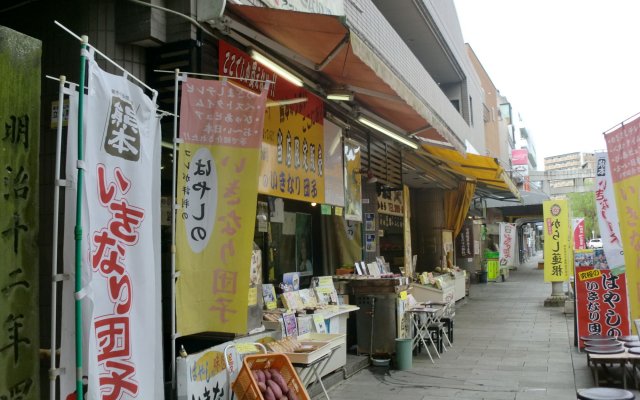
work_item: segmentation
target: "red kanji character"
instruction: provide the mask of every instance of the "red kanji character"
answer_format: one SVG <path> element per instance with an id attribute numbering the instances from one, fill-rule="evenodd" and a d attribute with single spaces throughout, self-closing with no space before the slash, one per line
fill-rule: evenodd
<path id="1" fill-rule="evenodd" d="M 107 359 L 120 358 L 128 358 L 130 354 L 129 317 L 122 317 L 108 316 L 95 320 L 95 328 L 96 340 L 98 347 L 98 361 L 101 362 Z"/>
<path id="2" fill-rule="evenodd" d="M 119 202 L 111 203 L 109 207 L 113 214 L 113 218 L 109 223 L 109 229 L 111 233 L 126 243 L 131 245 L 136 243 L 138 239 L 138 234 L 136 230 L 144 219 L 144 210 L 136 207 L 130 206 L 127 201 L 124 199 Z"/>
<path id="3" fill-rule="evenodd" d="M 214 271 L 212 292 L 215 294 L 223 293 L 230 294 L 236 294 L 237 272 L 228 271 L 221 269 L 215 269 Z"/>
<path id="4" fill-rule="evenodd" d="M 229 320 L 226 316 L 227 313 L 236 313 L 236 311 L 227 307 L 232 301 L 231 299 L 219 298 L 215 300 L 218 305 L 211 306 L 209 309 L 211 311 L 215 311 L 219 312 L 220 322 L 225 323 Z"/>
<path id="5" fill-rule="evenodd" d="M 118 263 L 120 256 L 124 256 L 125 251 L 123 247 L 119 245 L 116 246 L 116 240 L 110 236 L 107 230 L 103 229 L 94 235 L 93 239 L 94 245 L 97 245 L 97 249 L 93 255 L 92 253 L 92 266 L 94 270 L 99 268 L 103 274 L 108 275 L 114 272 L 121 275 L 124 274 L 125 267 Z M 115 247 L 116 250 L 111 250 Z M 108 255 L 105 257 L 105 252 Z"/>
<path id="6" fill-rule="evenodd" d="M 136 380 L 131 379 L 135 374 L 135 365 L 124 361 L 116 361 L 110 360 L 105 363 L 107 370 L 111 370 L 110 373 L 100 375 L 99 382 L 102 399 L 107 400 L 118 400 L 122 398 L 123 392 L 129 393 L 132 397 L 136 397 L 138 390 L 138 384 Z M 121 371 L 119 374 L 117 370 Z"/>
<path id="7" fill-rule="evenodd" d="M 97 167 L 98 183 L 98 187 L 100 202 L 104 205 L 108 205 L 113 199 L 115 194 L 116 188 L 113 182 L 106 184 L 105 171 L 105 166 L 102 164 L 98 164 Z M 130 187 L 130 182 L 123 174 L 120 168 L 115 168 L 114 173 L 118 186 L 122 193 L 126 193 Z"/>

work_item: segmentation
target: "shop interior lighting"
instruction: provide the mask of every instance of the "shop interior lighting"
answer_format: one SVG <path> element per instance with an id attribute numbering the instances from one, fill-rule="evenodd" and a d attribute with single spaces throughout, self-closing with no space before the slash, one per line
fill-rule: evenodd
<path id="1" fill-rule="evenodd" d="M 415 143 L 379 124 L 361 115 L 358 117 L 358 121 L 363 124 L 379 132 L 384 134 L 401 143 L 415 150 L 418 150 L 418 145 Z"/>
<path id="2" fill-rule="evenodd" d="M 344 91 L 334 91 L 327 93 L 326 97 L 328 100 L 341 101 L 353 101 L 354 99 L 354 95 L 352 92 Z"/>
<path id="3" fill-rule="evenodd" d="M 278 74 L 281 77 L 293 84 L 299 87 L 303 87 L 303 81 L 292 73 L 265 56 L 253 49 L 250 49 L 250 54 L 252 58 Z"/>

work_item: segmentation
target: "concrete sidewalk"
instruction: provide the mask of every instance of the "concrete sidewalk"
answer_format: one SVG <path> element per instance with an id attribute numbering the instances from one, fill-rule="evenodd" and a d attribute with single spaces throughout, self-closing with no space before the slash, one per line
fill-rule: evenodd
<path id="1" fill-rule="evenodd" d="M 413 359 L 413 368 L 409 371 L 398 371 L 374 366 L 364 370 L 329 391 L 332 400 L 381 399 L 407 400 L 412 399 L 575 399 L 576 388 L 595 386 L 586 362 L 586 354 L 578 352 L 573 345 L 573 315 L 565 315 L 560 307 L 543 307 L 544 300 L 551 294 L 551 284 L 543 282 L 543 271 L 536 269 L 538 258 L 534 258 L 516 271 L 512 271 L 506 282 L 471 285 L 470 297 L 457 305 L 454 334 L 454 347 L 432 363 L 424 351 Z"/>

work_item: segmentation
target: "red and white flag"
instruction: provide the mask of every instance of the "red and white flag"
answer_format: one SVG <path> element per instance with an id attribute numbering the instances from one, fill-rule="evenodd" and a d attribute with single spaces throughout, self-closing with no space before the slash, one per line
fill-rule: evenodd
<path id="1" fill-rule="evenodd" d="M 84 362 L 88 383 L 87 399 L 160 399 L 164 397 L 162 367 L 160 274 L 160 127 L 154 102 L 137 86 L 124 77 L 103 72 L 92 59 L 89 63 L 89 90 L 86 99 L 84 130 L 85 145 L 82 214 L 82 250 L 83 288 L 78 296 L 83 301 Z M 65 272 L 74 270 L 73 234 L 65 236 Z M 67 172 L 75 170 L 77 149 L 69 148 L 67 155 Z M 74 312 L 67 290 L 63 310 L 63 322 Z M 75 380 L 74 365 L 70 364 L 62 381 Z M 74 225 L 75 212 L 66 215 L 66 233 Z M 61 383 L 61 397 L 65 400 L 70 393 L 68 383 Z M 75 208 L 75 196 L 67 197 L 67 210 Z M 69 131 L 70 142 L 77 142 L 73 132 Z M 63 343 L 63 353 L 70 348 Z"/>

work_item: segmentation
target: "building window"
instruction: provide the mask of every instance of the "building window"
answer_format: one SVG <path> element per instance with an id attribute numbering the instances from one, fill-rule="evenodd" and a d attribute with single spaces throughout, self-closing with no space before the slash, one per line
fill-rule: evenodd
<path id="1" fill-rule="evenodd" d="M 473 97 L 469 96 L 469 122 L 470 126 L 472 126 L 474 125 L 473 108 L 473 103 L 472 98 Z"/>

